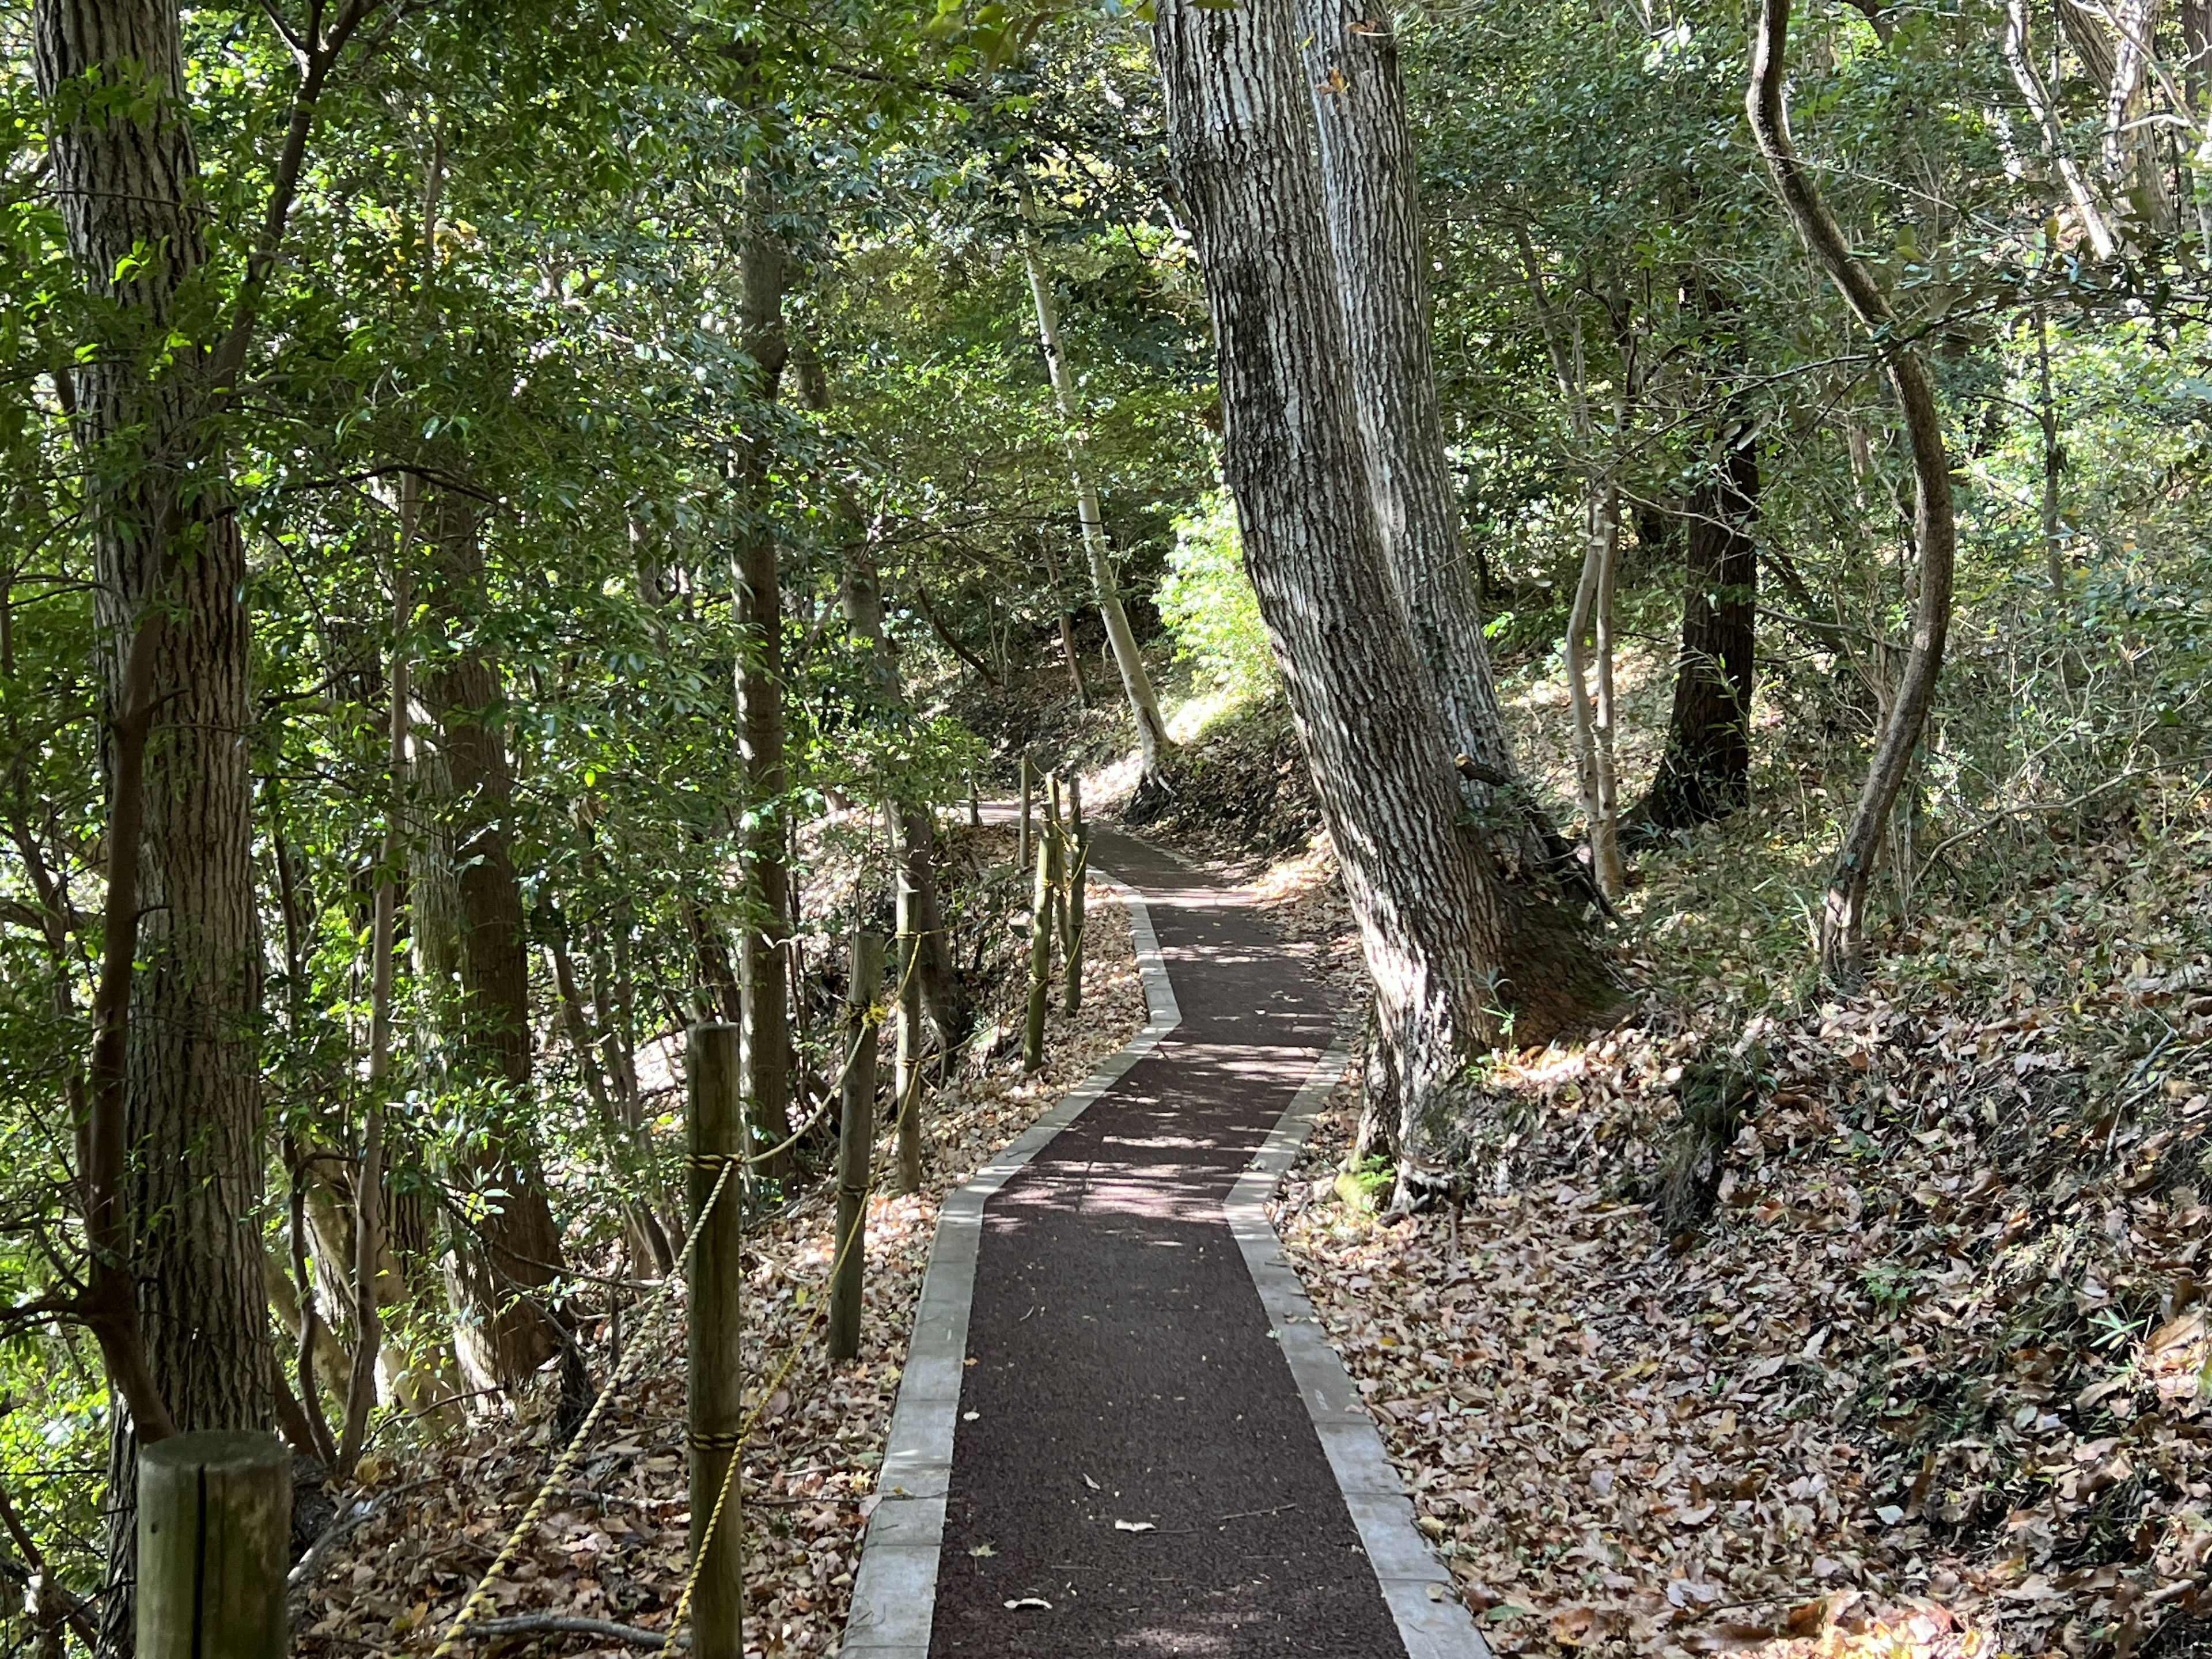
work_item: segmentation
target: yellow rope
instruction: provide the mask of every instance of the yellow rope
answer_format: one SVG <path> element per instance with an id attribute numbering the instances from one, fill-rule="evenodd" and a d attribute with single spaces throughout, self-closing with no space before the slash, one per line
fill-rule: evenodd
<path id="1" fill-rule="evenodd" d="M 450 1659 L 465 1630 L 489 1606 L 492 1584 L 506 1571 L 574 1464 L 602 1413 L 627 1376 L 611 1377 L 501 1550 L 454 1619 L 431 1659 Z M 767 1403 L 799 1362 L 806 1340 L 830 1304 L 826 1296 L 818 1302 L 806 1332 L 793 1345 L 781 1366 L 741 1425 L 723 1481 L 672 1617 L 666 1635 L 672 1642 L 688 1609 L 742 1462 L 744 1443 L 757 1425 Z M 757 1164 L 779 1154 L 813 1127 L 813 1119 L 779 1147 L 764 1153 L 723 1160 L 713 1190 L 690 1231 L 679 1270 L 688 1267 L 708 1219 L 738 1163 Z M 862 1010 L 859 1030 L 836 1084 L 816 1117 L 837 1097 L 866 1041 L 881 1026 L 887 1010 L 878 1002 Z M 869 1181 L 861 1194 L 859 1219 L 834 1258 L 828 1278 L 832 1286 L 850 1250 L 866 1237 L 867 1202 L 874 1189 L 874 1136 L 871 1137 Z M 678 1275 L 671 1273 L 653 1297 L 647 1325 L 632 1341 L 631 1356 L 645 1352 L 657 1330 L 660 1308 Z M 921 957 L 918 947 L 911 954 L 895 1001 L 902 1000 Z M 909 1080 L 908 1100 L 919 1092 L 921 1067 Z"/>
<path id="2" fill-rule="evenodd" d="M 837 1076 L 826 1090 L 822 1103 L 805 1123 L 776 1146 L 762 1152 L 745 1155 L 745 1163 L 759 1166 L 781 1156 L 815 1127 L 839 1097 L 867 1035 L 879 1029 L 889 1012 L 888 1005 L 875 1002 L 863 1011 L 860 1031 L 857 1034 Z M 918 945 L 910 956 L 892 1004 L 902 1003 L 918 967 L 921 953 Z M 911 935 L 918 941 L 921 933 Z"/>
<path id="3" fill-rule="evenodd" d="M 744 1446 L 760 1420 L 768 1404 L 797 1364 L 813 1331 L 830 1304 L 829 1294 L 818 1299 L 805 1332 L 792 1344 L 777 1374 L 764 1385 L 754 1407 L 742 1423 L 720 1488 L 666 1629 L 665 1640 L 672 1645 L 689 1608 L 743 1462 Z M 830 1268 L 826 1281 L 832 1288 L 849 1252 L 864 1239 L 866 1228 L 866 1208 L 873 1190 L 875 1165 L 874 1144 L 872 1137 L 869 1181 L 862 1191 L 858 1219 L 851 1233 L 842 1243 Z"/>
<path id="4" fill-rule="evenodd" d="M 628 1380 L 626 1369 L 611 1376 L 501 1550 L 454 1619 L 431 1659 L 449 1659 L 467 1627 L 489 1606 L 491 1586 L 510 1567 L 524 1540 L 542 1517 L 554 1492 L 563 1486 L 605 1408 Z M 645 1323 L 631 1343 L 630 1359 L 647 1352 L 678 1276 L 672 1273 L 654 1295 Z M 691 1230 L 678 1270 L 688 1267 L 702 1231 L 736 1164 L 726 1164 Z"/>

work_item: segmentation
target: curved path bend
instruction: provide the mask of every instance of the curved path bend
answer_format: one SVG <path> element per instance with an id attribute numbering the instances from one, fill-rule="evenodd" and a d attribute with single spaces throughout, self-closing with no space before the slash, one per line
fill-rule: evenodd
<path id="1" fill-rule="evenodd" d="M 1125 883 L 1152 1017 L 1145 1031 L 948 1200 L 936 1237 L 842 1653 L 850 1659 L 1070 1659 L 1073 1656 L 1332 1656 L 1335 1659 L 1486 1659 L 1486 1650 L 1424 1542 L 1375 1431 L 1279 1251 L 1261 1207 L 1343 1066 L 1327 996 L 1237 890 L 1226 889 L 1133 836 L 1097 830 L 1092 864 Z"/>

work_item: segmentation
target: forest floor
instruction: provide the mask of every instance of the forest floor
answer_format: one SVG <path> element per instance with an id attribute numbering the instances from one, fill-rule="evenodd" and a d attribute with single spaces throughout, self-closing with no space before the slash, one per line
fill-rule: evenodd
<path id="1" fill-rule="evenodd" d="M 1960 855 L 1964 880 L 1940 869 L 1878 944 L 1873 983 L 1848 1003 L 1817 995 L 1797 906 L 1818 883 L 1826 805 L 1801 789 L 1647 853 L 1613 947 L 1636 998 L 1623 1020 L 1594 1041 L 1504 1056 L 1489 1079 L 1509 1135 L 1455 1204 L 1413 1217 L 1376 1212 L 1386 1175 L 1344 1166 L 1360 1108 L 1355 1066 L 1276 1208 L 1278 1227 L 1468 1603 L 1501 1652 L 1958 1656 L 2053 1652 L 2151 1659 L 2212 1651 L 2212 1348 L 2199 1282 L 2212 1177 L 2212 819 L 2193 787 L 2149 783 L 2084 817 L 2004 826 Z M 1324 837 L 1296 846 L 1304 814 L 1295 780 L 1278 781 L 1263 728 L 1212 738 L 1168 833 L 1270 892 L 1283 931 L 1324 947 L 1349 1001 L 1366 995 L 1356 939 Z"/>
<path id="2" fill-rule="evenodd" d="M 831 1368 L 818 1335 L 831 1251 L 834 1197 L 825 1176 L 769 1217 L 748 1239 L 747 1351 L 768 1356 L 747 1391 L 764 1425 L 746 1453 L 748 1655 L 827 1654 L 841 1637 L 861 1532 L 870 1509 L 928 1249 L 944 1197 L 1145 1024 L 1146 1001 L 1123 908 L 1103 882 L 1091 887 L 1082 1013 L 1072 1022 L 1053 1012 L 1045 1069 L 1024 1078 L 1017 1055 L 995 1057 L 928 1099 L 922 1191 L 871 1199 L 866 1235 L 867 1284 L 859 1363 Z M 619 1638 L 613 1626 L 658 1634 L 684 1581 L 690 1511 L 685 1494 L 684 1330 L 679 1318 L 608 1409 L 570 1484 L 561 1490 L 493 1593 L 496 1605 L 468 1650 L 481 1655 L 635 1653 L 644 1644 Z M 431 1651 L 548 1475 L 557 1451 L 547 1399 L 443 1441 L 370 1455 L 345 1512 L 358 1520 L 294 1594 L 301 1651 L 328 1656 Z M 1010 831 L 961 831 L 984 859 L 1011 860 Z M 595 1353 L 607 1352 L 613 1334 L 604 1319 L 583 1334 Z M 1008 916 L 985 916 L 980 925 L 1007 932 Z"/>

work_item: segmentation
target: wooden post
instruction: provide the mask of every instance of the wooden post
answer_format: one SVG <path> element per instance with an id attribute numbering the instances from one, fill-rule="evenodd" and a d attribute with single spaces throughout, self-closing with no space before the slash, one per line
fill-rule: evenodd
<path id="1" fill-rule="evenodd" d="M 980 811 L 980 802 L 975 771 L 971 769 L 967 772 L 969 823 L 971 827 L 980 827 L 981 821 Z"/>
<path id="2" fill-rule="evenodd" d="M 740 1091 L 738 1025 L 714 1021 L 691 1026 L 687 1042 L 689 1218 L 696 1239 L 688 1312 L 690 1539 L 693 1557 L 726 1480 L 731 1488 L 694 1594 L 692 1653 L 702 1659 L 742 1659 L 743 1568 L 742 1480 L 730 1467 L 741 1459 L 742 1389 L 740 1358 L 743 1206 L 738 1188 L 742 1170 L 732 1169 L 710 1216 L 702 1222 L 702 1212 L 727 1164 L 744 1153 L 746 1137 Z"/>
<path id="3" fill-rule="evenodd" d="M 863 930 L 854 936 L 849 993 L 844 1023 L 851 1061 L 846 1069 L 840 1104 L 841 1125 L 837 1172 L 837 1206 L 828 1325 L 829 1354 L 833 1362 L 854 1359 L 859 1352 L 865 1267 L 865 1224 L 877 1096 L 877 1035 L 881 1012 L 875 1006 L 882 988 L 884 944 L 881 935 Z"/>
<path id="4" fill-rule="evenodd" d="M 1088 832 L 1082 816 L 1079 779 L 1071 775 L 1067 787 L 1068 854 L 1061 935 L 1064 965 L 1062 1011 L 1071 1018 L 1079 1012 L 1084 952 L 1088 851 Z"/>
<path id="5" fill-rule="evenodd" d="M 1053 926 L 1057 933 L 1064 924 L 1065 905 L 1061 884 L 1064 871 L 1062 830 L 1062 781 L 1056 772 L 1048 775 L 1045 796 L 1045 822 L 1042 829 L 1046 859 L 1054 865 Z"/>
<path id="6" fill-rule="evenodd" d="M 1024 1071 L 1033 1073 L 1042 1068 L 1044 1060 L 1044 1037 L 1051 978 L 1051 949 L 1056 916 L 1060 874 L 1057 833 L 1048 833 L 1042 838 L 1036 866 L 1030 937 L 1030 967 L 1023 1054 Z"/>
<path id="7" fill-rule="evenodd" d="M 1031 829 L 1034 789 L 1033 774 L 1030 758 L 1025 753 L 1019 759 L 1019 788 L 1020 799 L 1018 842 L 1017 869 L 1026 872 L 1030 866 L 1032 835 Z"/>
<path id="8" fill-rule="evenodd" d="M 285 1583 L 291 1518 L 291 1457 L 274 1435 L 239 1431 L 206 1431 L 175 1435 L 139 1451 L 136 1642 L 140 1659 L 283 1659 L 289 1649 Z"/>
<path id="9" fill-rule="evenodd" d="M 907 866 L 899 865 L 896 904 L 897 947 L 894 966 L 898 990 L 898 1025 L 893 1090 L 894 1109 L 897 1114 L 897 1190 L 903 1194 L 915 1193 L 921 1187 L 921 1003 L 918 957 L 921 944 L 918 922 L 918 894 Z"/>

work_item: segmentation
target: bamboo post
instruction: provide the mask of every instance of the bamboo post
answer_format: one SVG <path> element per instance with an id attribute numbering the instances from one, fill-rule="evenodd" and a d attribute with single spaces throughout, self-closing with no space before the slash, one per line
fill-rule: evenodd
<path id="1" fill-rule="evenodd" d="M 877 1093 L 877 1039 L 884 963 L 884 942 L 881 935 L 864 930 L 854 934 L 845 1026 L 850 1059 L 842 1091 L 836 1228 L 828 1324 L 829 1357 L 834 1361 L 853 1360 L 859 1352 L 865 1267 L 865 1223 Z"/>
<path id="2" fill-rule="evenodd" d="M 1062 827 L 1062 781 L 1057 772 L 1048 775 L 1045 793 L 1045 820 L 1042 829 L 1046 859 L 1054 865 L 1053 927 L 1057 933 L 1064 926 L 1065 896 L 1060 886 L 1064 874 Z"/>
<path id="3" fill-rule="evenodd" d="M 289 1650 L 286 1577 L 291 1517 L 291 1458 L 274 1435 L 239 1431 L 204 1431 L 175 1435 L 143 1448 L 139 1451 L 136 1644 L 140 1659 L 283 1659 Z"/>
<path id="4" fill-rule="evenodd" d="M 1020 799 L 1018 842 L 1017 869 L 1026 872 L 1030 862 L 1034 781 L 1030 759 L 1025 753 L 1019 759 L 1019 790 Z"/>
<path id="5" fill-rule="evenodd" d="M 743 1409 L 740 1360 L 743 1208 L 738 1187 L 741 1170 L 732 1170 L 710 1217 L 701 1215 L 725 1168 L 745 1152 L 745 1123 L 740 1093 L 738 1025 L 711 1021 L 691 1026 L 687 1042 L 689 1216 L 696 1240 L 690 1292 L 689 1395 L 690 1537 L 694 1554 L 726 1481 L 731 1490 L 694 1593 L 692 1653 L 702 1659 L 742 1659 L 743 1561 L 741 1469 L 733 1474 L 731 1465 L 740 1459 Z"/>
<path id="6" fill-rule="evenodd" d="M 1060 866 L 1057 833 L 1047 833 L 1041 840 L 1036 866 L 1030 938 L 1030 967 L 1023 1054 L 1024 1070 L 1031 1073 L 1042 1068 L 1044 1060 L 1044 1037 L 1051 978 L 1051 949 L 1056 915 Z"/>
<path id="7" fill-rule="evenodd" d="M 1088 852 L 1088 830 L 1082 816 L 1079 779 L 1071 775 L 1067 786 L 1067 868 L 1062 916 L 1063 988 L 1062 1012 L 1071 1018 L 1079 1012 L 1084 953 Z"/>
<path id="8" fill-rule="evenodd" d="M 904 1194 L 917 1192 L 921 1188 L 921 999 L 917 959 L 921 944 L 918 922 L 918 894 L 909 870 L 902 862 L 898 867 L 896 904 L 897 947 L 894 967 L 898 992 L 898 1024 L 893 1088 L 894 1108 L 897 1114 L 897 1190 Z"/>

